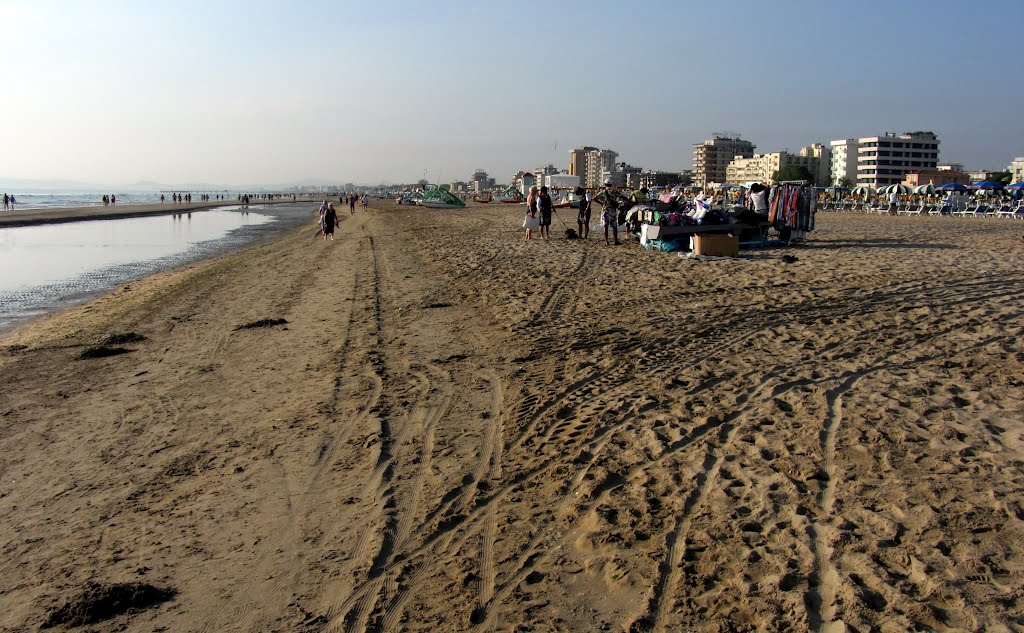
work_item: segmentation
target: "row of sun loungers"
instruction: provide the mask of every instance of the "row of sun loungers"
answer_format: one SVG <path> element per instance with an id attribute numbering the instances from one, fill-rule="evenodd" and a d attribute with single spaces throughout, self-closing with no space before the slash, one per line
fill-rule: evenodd
<path id="1" fill-rule="evenodd" d="M 902 215 L 913 216 L 927 215 L 932 216 L 991 217 L 1015 219 L 1024 219 L 1024 201 L 994 205 L 978 204 L 960 208 L 947 204 L 921 203 L 902 203 L 894 206 L 887 204 L 868 203 L 853 201 L 827 201 L 820 204 L 819 209 L 823 211 L 872 213 L 884 215 Z"/>

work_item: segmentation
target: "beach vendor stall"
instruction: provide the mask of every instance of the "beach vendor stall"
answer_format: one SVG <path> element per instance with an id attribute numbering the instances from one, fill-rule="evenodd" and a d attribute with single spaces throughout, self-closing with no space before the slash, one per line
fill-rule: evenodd
<path id="1" fill-rule="evenodd" d="M 769 225 L 766 212 L 763 216 L 740 205 L 714 206 L 714 198 L 701 192 L 690 200 L 680 192 L 675 195 L 667 195 L 631 208 L 627 219 L 638 218 L 640 223 L 637 232 L 641 244 L 648 248 L 666 251 L 685 250 L 696 247 L 699 240 L 690 238 L 703 235 L 731 236 L 737 248 L 742 243 L 749 246 L 765 244 Z"/>

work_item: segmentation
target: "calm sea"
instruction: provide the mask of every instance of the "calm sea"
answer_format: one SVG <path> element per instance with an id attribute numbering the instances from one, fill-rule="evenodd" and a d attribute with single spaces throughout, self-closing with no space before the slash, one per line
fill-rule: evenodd
<path id="1" fill-rule="evenodd" d="M 271 236 L 292 227 L 307 224 L 313 233 L 316 227 L 313 221 L 315 207 L 307 203 L 256 206 L 246 209 L 234 206 L 183 214 L 109 220 L 100 220 L 18 227 L 0 227 L 0 332 L 36 316 L 87 300 L 127 282 L 173 266 L 218 254 Z"/>
<path id="2" fill-rule="evenodd" d="M 121 192 L 113 191 L 32 191 L 22 192 L 12 191 L 0 192 L 0 197 L 4 193 L 15 196 L 16 202 L 15 209 L 37 209 L 94 206 L 101 206 L 103 195 L 112 195 L 116 197 L 117 205 L 153 204 L 160 202 L 160 192 Z M 233 203 L 237 198 L 237 192 L 222 192 L 218 194 L 209 194 L 216 199 L 216 195 L 222 195 L 225 200 Z M 170 202 L 171 194 L 166 193 L 166 201 Z M 193 199 L 198 200 L 198 194 L 193 194 Z"/>

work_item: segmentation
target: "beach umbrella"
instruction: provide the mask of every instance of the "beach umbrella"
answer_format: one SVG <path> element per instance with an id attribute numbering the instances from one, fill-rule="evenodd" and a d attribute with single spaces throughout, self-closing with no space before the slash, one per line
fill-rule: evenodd
<path id="1" fill-rule="evenodd" d="M 852 194 L 857 195 L 871 195 L 876 192 L 874 188 L 866 186 L 858 186 L 851 191 Z"/>
<path id="2" fill-rule="evenodd" d="M 912 192 L 908 186 L 901 184 L 894 184 L 879 190 L 879 193 L 890 194 L 894 192 L 894 191 L 899 194 L 908 194 Z"/>
<path id="3" fill-rule="evenodd" d="M 929 184 L 919 185 L 913 189 L 913 193 L 917 194 L 930 195 L 935 194 L 935 186 L 931 183 L 927 183 Z"/>
<path id="4" fill-rule="evenodd" d="M 957 183 L 947 183 L 936 188 L 939 190 L 944 191 L 967 191 L 967 186 Z"/>
<path id="5" fill-rule="evenodd" d="M 1002 189 L 1004 186 L 1004 184 L 1000 182 L 988 181 L 984 181 L 975 183 L 969 187 L 973 189 L 986 190 Z"/>
<path id="6" fill-rule="evenodd" d="M 1010 184 L 1005 187 L 1008 189 L 1016 189 L 1014 190 L 1024 189 L 1024 181 L 1019 181 Z"/>

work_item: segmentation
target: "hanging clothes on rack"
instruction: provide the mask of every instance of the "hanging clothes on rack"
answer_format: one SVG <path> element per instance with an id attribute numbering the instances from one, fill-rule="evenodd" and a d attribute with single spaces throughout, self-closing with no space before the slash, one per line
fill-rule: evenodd
<path id="1" fill-rule="evenodd" d="M 816 207 L 816 202 L 813 188 L 805 185 L 785 184 L 772 186 L 770 194 L 770 206 L 769 221 L 776 230 L 781 232 L 785 229 L 803 231 L 813 230 L 815 221 Z"/>

